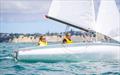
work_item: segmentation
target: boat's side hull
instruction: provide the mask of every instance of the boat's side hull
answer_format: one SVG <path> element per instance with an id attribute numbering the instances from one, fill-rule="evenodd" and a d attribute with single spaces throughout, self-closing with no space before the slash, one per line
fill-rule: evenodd
<path id="1" fill-rule="evenodd" d="M 99 59 L 97 60 L 104 59 L 119 59 L 120 55 L 119 57 L 120 53 L 120 46 L 118 45 L 101 45 L 103 44 L 95 45 L 90 45 L 86 44 L 86 46 L 84 45 L 85 46 L 80 45 L 82 46 L 65 46 L 63 45 L 62 47 L 48 48 L 43 48 L 33 49 L 19 50 L 17 53 L 17 59 L 23 61 L 74 61 L 87 60 L 96 59 L 94 60 Z"/>

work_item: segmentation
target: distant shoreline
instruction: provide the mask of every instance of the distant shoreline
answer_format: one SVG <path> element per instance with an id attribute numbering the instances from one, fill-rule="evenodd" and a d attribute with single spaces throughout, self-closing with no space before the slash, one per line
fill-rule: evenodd
<path id="1" fill-rule="evenodd" d="M 11 42 L 16 43 L 37 43 L 39 40 L 39 38 L 41 34 L 35 33 L 37 34 L 20 34 L 14 33 L 16 34 L 4 33 L 0 33 L 0 42 L 9 42 L 13 43 Z M 88 42 L 97 41 L 95 40 L 100 41 L 110 41 L 111 39 L 100 34 L 98 34 L 96 35 L 91 33 L 87 34 L 85 33 L 73 32 L 74 31 L 70 32 L 72 35 L 72 40 L 75 42 Z M 64 36 L 64 33 L 47 33 L 43 35 L 46 35 L 46 38 L 48 42 L 53 42 L 53 43 L 57 42 L 61 43 Z"/>

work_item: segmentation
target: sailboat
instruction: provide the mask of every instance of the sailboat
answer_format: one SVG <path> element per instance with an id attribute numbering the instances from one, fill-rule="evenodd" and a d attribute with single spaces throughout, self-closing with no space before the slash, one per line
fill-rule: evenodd
<path id="1" fill-rule="evenodd" d="M 120 36 L 119 32 L 120 33 L 118 28 L 120 27 L 120 14 L 115 2 L 115 0 L 111 0 L 109 1 L 105 0 L 101 0 L 98 14 L 97 19 L 96 21 L 95 18 L 95 13 L 93 0 L 88 0 L 90 1 L 84 0 L 75 0 L 77 1 L 71 0 L 67 1 L 63 0 L 53 0 L 51 4 L 51 6 L 49 10 L 48 15 L 46 15 L 46 18 L 62 23 L 66 25 L 74 27 L 87 32 L 92 31 L 100 33 L 109 37 L 115 40 L 118 40 L 114 38 Z M 110 59 L 119 59 L 120 57 L 120 44 L 118 43 L 74 43 L 72 44 L 61 44 L 51 45 L 43 47 L 38 47 L 26 48 L 20 49 L 14 52 L 14 56 L 16 60 L 23 61 L 63 61 L 73 61 L 88 60 L 92 60 L 97 59 L 99 60 L 103 58 Z M 115 12 L 112 12 L 113 11 Z"/>

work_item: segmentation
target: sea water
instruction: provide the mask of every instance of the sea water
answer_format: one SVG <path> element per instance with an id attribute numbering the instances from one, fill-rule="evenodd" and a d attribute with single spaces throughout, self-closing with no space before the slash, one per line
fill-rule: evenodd
<path id="1" fill-rule="evenodd" d="M 31 47 L 33 47 L 37 45 L 36 43 L 0 43 L 0 75 L 120 75 L 120 62 L 116 60 L 102 61 L 103 60 L 91 61 L 87 61 L 87 60 L 76 62 L 56 62 L 52 63 L 48 61 L 49 62 L 44 62 L 38 61 L 40 62 L 33 62 L 35 63 L 31 62 L 15 62 L 11 56 L 12 52 L 20 48 Z"/>

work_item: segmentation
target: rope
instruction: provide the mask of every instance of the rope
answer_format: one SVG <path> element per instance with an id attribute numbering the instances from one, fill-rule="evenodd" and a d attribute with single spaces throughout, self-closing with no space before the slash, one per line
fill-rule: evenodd
<path id="1" fill-rule="evenodd" d="M 65 33 L 69 30 L 70 26 L 67 25 L 65 31 Z"/>
<path id="2" fill-rule="evenodd" d="M 68 45 L 66 45 L 62 43 L 62 45 L 61 43 L 62 47 L 66 50 L 63 52 L 68 53 L 69 50 L 70 53 L 74 53 L 72 51 L 68 49 Z M 69 30 L 70 26 L 67 25 L 65 31 L 65 33 Z M 78 58 L 78 56 L 77 55 L 73 55 L 76 57 L 74 58 Z"/>

